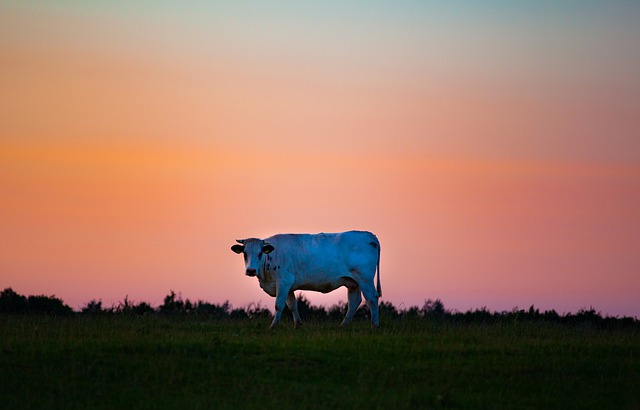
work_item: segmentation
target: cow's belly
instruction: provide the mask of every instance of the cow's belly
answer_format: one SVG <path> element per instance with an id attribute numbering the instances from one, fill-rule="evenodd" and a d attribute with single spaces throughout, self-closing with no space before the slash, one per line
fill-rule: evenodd
<path id="1" fill-rule="evenodd" d="M 324 293 L 328 293 L 342 286 L 347 286 L 348 288 L 357 287 L 357 283 L 350 277 L 329 278 L 311 278 L 297 279 L 291 290 L 301 290 L 318 291 Z"/>

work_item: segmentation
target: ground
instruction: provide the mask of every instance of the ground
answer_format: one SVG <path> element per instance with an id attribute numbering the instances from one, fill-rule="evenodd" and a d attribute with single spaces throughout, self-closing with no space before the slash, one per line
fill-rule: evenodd
<path id="1" fill-rule="evenodd" d="M 159 316 L 75 316 L 66 318 L 0 315 L 0 394 L 3 408 L 319 408 L 581 408 L 640 408 L 640 329 L 615 330 L 544 323 L 456 324 L 414 319 L 383 322 L 382 328 L 374 331 L 362 319 L 346 330 L 331 321 L 307 323 L 298 331 L 287 324 L 275 330 L 268 330 L 269 319 L 215 320 L 209 317 Z"/>

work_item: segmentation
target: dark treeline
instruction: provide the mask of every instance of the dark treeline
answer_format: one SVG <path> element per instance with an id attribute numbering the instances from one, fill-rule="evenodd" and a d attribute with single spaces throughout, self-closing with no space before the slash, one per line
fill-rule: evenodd
<path id="1" fill-rule="evenodd" d="M 0 313 L 23 313 L 46 314 L 51 314 L 64 316 L 73 314 L 73 310 L 60 299 L 53 296 L 46 296 L 42 295 L 36 296 L 25 296 L 18 294 L 9 287 L 0 293 Z"/>
<path id="2" fill-rule="evenodd" d="M 123 301 L 110 307 L 104 307 L 101 300 L 91 300 L 79 312 L 75 312 L 60 299 L 53 296 L 23 296 L 8 288 L 0 293 L 0 314 L 43 314 L 61 316 L 81 315 L 86 316 L 119 315 L 141 316 L 148 315 L 197 315 L 223 320 L 235 320 L 273 317 L 271 311 L 259 303 L 253 303 L 243 308 L 235 308 L 227 301 L 221 304 L 213 304 L 202 301 L 193 302 L 188 299 L 184 300 L 173 291 L 166 295 L 162 304 L 157 308 L 146 302 L 134 302 L 125 297 Z M 431 321 L 446 323 L 466 323 L 483 324 L 528 322 L 532 321 L 601 328 L 640 327 L 640 320 L 635 318 L 603 316 L 593 308 L 580 310 L 576 313 L 559 314 L 554 310 L 541 311 L 533 306 L 526 310 L 514 308 L 510 311 L 492 312 L 485 307 L 465 312 L 447 310 L 439 299 L 435 300 L 427 299 L 421 307 L 396 308 L 392 303 L 384 301 L 380 303 L 380 315 L 383 320 L 399 321 L 408 319 Z M 341 302 L 328 308 L 312 305 L 304 295 L 299 295 L 297 299 L 299 312 L 303 320 L 309 321 L 342 320 L 346 313 L 347 303 Z M 356 319 L 368 320 L 369 310 L 364 303 L 356 314 Z M 282 320 L 291 320 L 290 312 L 286 307 Z"/>

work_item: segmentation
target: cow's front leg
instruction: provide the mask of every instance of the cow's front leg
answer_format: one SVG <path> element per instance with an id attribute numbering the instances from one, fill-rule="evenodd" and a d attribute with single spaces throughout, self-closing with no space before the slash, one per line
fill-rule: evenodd
<path id="1" fill-rule="evenodd" d="M 291 286 L 290 282 L 280 281 L 276 283 L 276 292 L 275 313 L 274 318 L 272 322 L 271 327 L 272 328 L 276 327 L 280 322 L 281 318 Z"/>
<path id="2" fill-rule="evenodd" d="M 292 312 L 295 325 L 296 328 L 301 327 L 302 323 L 298 310 L 297 305 L 297 301 L 295 295 L 293 291 L 289 291 L 288 296 L 286 302 L 287 305 Z"/>

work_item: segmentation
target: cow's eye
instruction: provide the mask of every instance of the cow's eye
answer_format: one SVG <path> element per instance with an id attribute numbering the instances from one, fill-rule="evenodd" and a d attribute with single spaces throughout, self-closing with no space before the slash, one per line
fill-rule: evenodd
<path id="1" fill-rule="evenodd" d="M 243 256 L 246 263 L 247 260 L 247 254 L 243 252 Z"/>
<path id="2" fill-rule="evenodd" d="M 261 259 L 263 254 L 263 252 L 260 252 L 258 256 L 258 259 Z"/>

